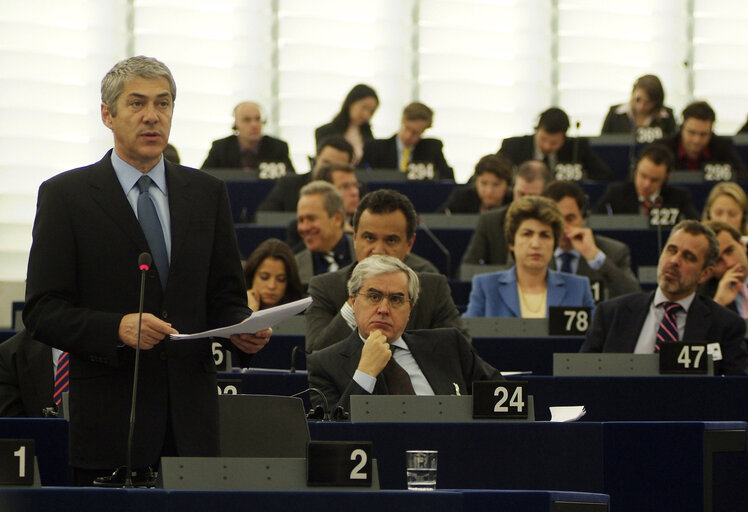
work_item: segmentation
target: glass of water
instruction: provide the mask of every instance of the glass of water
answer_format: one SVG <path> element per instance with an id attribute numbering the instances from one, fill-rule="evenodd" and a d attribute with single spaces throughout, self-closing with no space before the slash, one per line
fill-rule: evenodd
<path id="1" fill-rule="evenodd" d="M 408 450 L 406 453 L 406 468 L 407 484 L 408 490 L 434 490 L 436 487 L 438 451 L 432 450 Z"/>

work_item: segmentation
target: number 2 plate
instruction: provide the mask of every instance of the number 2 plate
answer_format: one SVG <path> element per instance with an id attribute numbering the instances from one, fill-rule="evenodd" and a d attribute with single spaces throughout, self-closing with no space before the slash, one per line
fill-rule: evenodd
<path id="1" fill-rule="evenodd" d="M 308 446 L 307 469 L 307 483 L 311 486 L 355 486 L 370 487 L 372 483 L 372 442 L 315 441 L 311 441 Z"/>

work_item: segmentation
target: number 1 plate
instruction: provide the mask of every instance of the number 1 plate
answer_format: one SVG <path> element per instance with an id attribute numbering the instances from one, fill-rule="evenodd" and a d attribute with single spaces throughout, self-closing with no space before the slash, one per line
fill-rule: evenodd
<path id="1" fill-rule="evenodd" d="M 34 466 L 35 444 L 34 439 L 2 439 L 0 442 L 0 485 L 16 485 L 31 486 L 34 482 Z"/>

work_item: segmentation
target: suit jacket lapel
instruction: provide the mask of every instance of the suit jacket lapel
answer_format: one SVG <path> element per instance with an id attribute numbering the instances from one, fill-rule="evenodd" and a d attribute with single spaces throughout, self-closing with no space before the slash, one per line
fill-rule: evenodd
<path id="1" fill-rule="evenodd" d="M 683 339 L 684 342 L 689 341 L 723 341 L 721 340 L 710 339 L 709 329 L 712 323 L 711 318 L 712 314 L 709 308 L 704 304 L 704 300 L 697 293 L 689 309 L 687 316 Z"/>
<path id="2" fill-rule="evenodd" d="M 111 163 L 111 149 L 90 173 L 89 184 L 92 198 L 113 221 L 134 243 L 140 252 L 145 252 L 149 250 L 144 234 L 131 205 L 128 201 Z"/>
<path id="3" fill-rule="evenodd" d="M 182 174 L 178 173 L 173 163 L 166 161 L 166 175 L 168 191 L 168 199 L 170 215 L 171 237 L 171 260 L 172 266 L 179 258 L 181 250 L 185 247 L 185 243 L 191 230 L 192 220 L 192 216 L 195 210 L 189 183 Z"/>
<path id="4" fill-rule="evenodd" d="M 517 287 L 516 270 L 516 266 L 511 269 L 500 276 L 498 280 L 498 292 L 501 299 L 509 310 L 512 312 L 515 317 L 522 317 L 519 304 L 519 299 Z"/>
<path id="5" fill-rule="evenodd" d="M 634 297 L 621 306 L 628 311 L 618 317 L 622 320 L 616 323 L 611 330 L 615 331 L 614 336 L 619 337 L 626 345 L 621 349 L 625 352 L 633 352 L 635 348 L 648 313 L 649 306 L 653 299 L 655 292 L 653 291 L 648 293 L 644 292 Z"/>
<path id="6" fill-rule="evenodd" d="M 566 282 L 558 272 L 549 270 L 547 277 L 547 306 L 555 305 L 559 305 L 563 304 L 567 291 Z"/>
<path id="7" fill-rule="evenodd" d="M 435 353 L 436 345 L 426 337 L 413 336 L 403 332 L 403 337 L 412 355 L 430 386 L 436 395 L 448 395 L 455 394 L 455 390 L 450 387 L 450 383 L 435 377 L 441 374 L 440 366 L 437 362 L 439 358 L 439 354 Z"/>

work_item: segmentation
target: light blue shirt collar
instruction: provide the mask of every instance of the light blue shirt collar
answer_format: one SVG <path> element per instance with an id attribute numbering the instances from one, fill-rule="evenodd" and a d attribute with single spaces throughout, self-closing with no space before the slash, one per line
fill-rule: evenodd
<path id="1" fill-rule="evenodd" d="M 143 174 L 118 156 L 114 149 L 110 158 L 117 177 L 125 193 L 128 194 Z M 166 196 L 167 194 L 164 159 L 162 155 L 159 161 L 147 174 L 162 193 Z"/>

